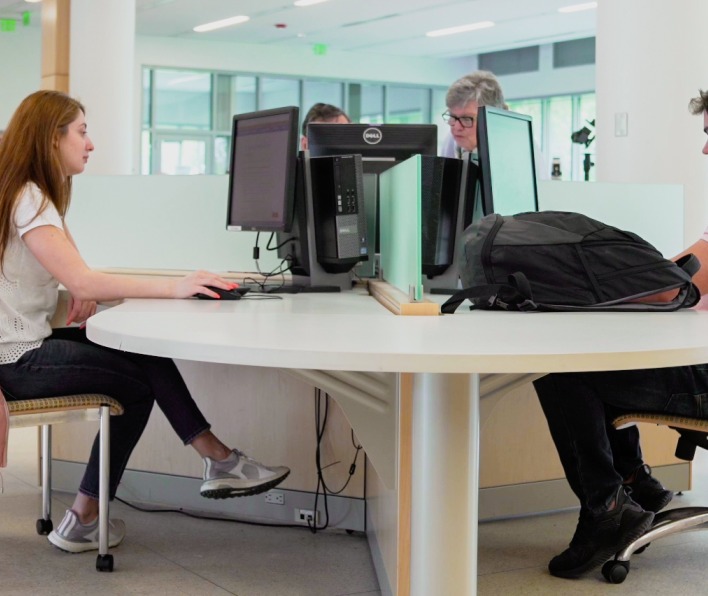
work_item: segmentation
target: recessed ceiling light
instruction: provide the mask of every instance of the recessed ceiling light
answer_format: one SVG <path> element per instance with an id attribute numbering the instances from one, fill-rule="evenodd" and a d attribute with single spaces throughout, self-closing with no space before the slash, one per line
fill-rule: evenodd
<path id="1" fill-rule="evenodd" d="M 25 2 L 30 3 L 38 3 L 42 1 L 43 0 L 25 0 Z"/>
<path id="2" fill-rule="evenodd" d="M 321 3 L 328 1 L 329 0 L 295 0 L 293 4 L 300 7 L 304 6 L 308 6 Z"/>
<path id="3" fill-rule="evenodd" d="M 598 2 L 587 2 L 587 3 L 572 5 L 559 8 L 557 12 L 565 13 L 569 13 L 590 10 L 597 8 Z"/>
<path id="4" fill-rule="evenodd" d="M 450 35 L 492 27 L 496 24 L 491 21 L 483 21 L 480 22 L 432 31 L 426 33 L 426 36 L 430 37 L 434 37 Z"/>
<path id="5" fill-rule="evenodd" d="M 246 22 L 251 18 L 247 16 L 237 16 L 233 17 L 200 25 L 193 28 L 193 31 L 198 32 L 206 32 L 239 24 Z"/>

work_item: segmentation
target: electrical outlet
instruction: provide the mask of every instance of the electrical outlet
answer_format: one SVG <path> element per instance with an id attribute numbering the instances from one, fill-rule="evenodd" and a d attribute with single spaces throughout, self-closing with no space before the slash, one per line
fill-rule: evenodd
<path id="1" fill-rule="evenodd" d="M 295 514 L 294 518 L 296 522 L 306 524 L 309 522 L 311 524 L 319 524 L 319 510 L 315 518 L 315 512 L 312 510 L 299 509 L 295 509 Z"/>
<path id="2" fill-rule="evenodd" d="M 284 503 L 284 493 L 279 491 L 268 491 L 265 496 L 265 502 L 267 503 L 283 505 Z"/>

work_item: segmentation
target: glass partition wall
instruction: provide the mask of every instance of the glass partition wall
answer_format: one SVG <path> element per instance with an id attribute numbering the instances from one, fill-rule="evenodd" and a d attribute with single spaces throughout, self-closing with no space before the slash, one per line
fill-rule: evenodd
<path id="1" fill-rule="evenodd" d="M 440 128 L 439 143 L 445 139 L 447 128 L 440 115 L 445 111 L 445 87 L 308 79 L 290 77 L 158 68 L 143 68 L 141 159 L 141 174 L 226 174 L 228 168 L 232 115 L 258 110 L 292 105 L 300 108 L 301 118 L 317 102 L 331 103 L 343 108 L 354 122 L 377 124 L 388 123 L 434 123 Z M 563 180 L 584 180 L 585 153 L 594 161 L 594 145 L 586 146 L 571 142 L 571 134 L 595 119 L 595 94 L 588 94 L 508 100 L 509 109 L 533 116 L 536 146 L 549 172 L 554 158 L 560 159 Z M 588 179 L 594 180 L 594 172 L 591 168 Z"/>

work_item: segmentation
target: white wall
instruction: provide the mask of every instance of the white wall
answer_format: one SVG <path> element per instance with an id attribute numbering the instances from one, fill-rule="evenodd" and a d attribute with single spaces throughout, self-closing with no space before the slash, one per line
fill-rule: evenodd
<path id="1" fill-rule="evenodd" d="M 5 128 L 7 123 L 22 99 L 32 92 L 38 90 L 41 79 L 41 30 L 37 27 L 23 27 L 19 25 L 15 32 L 0 32 L 0 72 L 4 73 L 0 87 L 0 130 Z"/>
<path id="2" fill-rule="evenodd" d="M 138 36 L 136 40 L 136 60 L 138 64 L 153 66 L 166 66 L 255 73 L 274 73 L 293 76 L 302 76 L 369 81 L 388 81 L 402 83 L 430 84 L 446 86 L 462 72 L 466 72 L 467 60 L 423 58 L 407 59 L 403 57 L 361 53 L 329 51 L 323 56 L 314 55 L 309 48 L 288 48 L 277 46 L 259 46 L 234 43 Z"/>
<path id="3" fill-rule="evenodd" d="M 86 106 L 90 137 L 98 149 L 91 160 L 93 174 L 132 174 L 134 150 L 132 146 L 133 130 L 135 119 L 132 113 L 135 34 L 135 0 L 124 0 L 109 2 L 96 2 L 92 0 L 71 0 L 70 31 L 81 31 L 80 35 L 73 35 L 70 43 L 69 92 Z"/>
<path id="4" fill-rule="evenodd" d="M 704 25 L 708 19 L 708 3 L 704 0 L 683 0 L 679 4 L 672 0 L 624 0 L 620 2 L 600 2 L 598 9 L 597 64 L 597 114 L 596 173 L 598 182 L 636 182 L 658 184 L 680 183 L 685 187 L 686 207 L 685 230 L 687 242 L 692 243 L 699 237 L 708 222 L 708 164 L 701 150 L 705 142 L 702 117 L 689 115 L 688 100 L 707 86 L 706 67 L 708 60 L 708 46 L 705 42 Z M 618 126 L 615 121 L 625 117 L 627 126 Z"/>
<path id="5" fill-rule="evenodd" d="M 588 65 L 575 67 L 553 68 L 553 48 L 552 44 L 540 46 L 539 70 L 535 72 L 501 76 L 499 78 L 507 100 L 585 93 L 595 91 L 595 65 Z"/>

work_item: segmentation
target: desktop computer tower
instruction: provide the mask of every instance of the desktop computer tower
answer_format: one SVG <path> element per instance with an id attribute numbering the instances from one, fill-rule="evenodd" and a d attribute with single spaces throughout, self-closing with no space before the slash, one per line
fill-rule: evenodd
<path id="1" fill-rule="evenodd" d="M 294 290 L 309 292 L 324 292 L 350 289 L 352 284 L 352 270 L 355 264 L 367 258 L 366 214 L 363 208 L 361 155 L 311 158 L 307 152 L 303 152 L 298 159 L 293 224 L 290 232 L 277 232 L 277 251 L 280 258 L 287 262 Z"/>
<path id="2" fill-rule="evenodd" d="M 378 212 L 379 174 L 364 172 L 363 177 L 364 203 L 364 211 L 366 219 L 367 241 L 367 250 L 368 260 L 359 262 L 356 266 L 354 272 L 357 277 L 362 278 L 376 278 L 378 274 L 378 248 L 377 244 L 378 238 Z"/>
<path id="3" fill-rule="evenodd" d="M 463 160 L 451 158 L 431 156 L 421 156 L 421 205 L 422 227 L 422 273 L 429 278 L 440 275 L 453 264 L 455 253 L 456 231 L 458 224 L 459 207 Z"/>
<path id="4" fill-rule="evenodd" d="M 316 254 L 316 260 L 326 272 L 333 273 L 349 272 L 358 262 L 368 259 L 366 212 L 364 206 L 363 169 L 360 155 L 342 155 L 309 158 Z"/>

